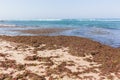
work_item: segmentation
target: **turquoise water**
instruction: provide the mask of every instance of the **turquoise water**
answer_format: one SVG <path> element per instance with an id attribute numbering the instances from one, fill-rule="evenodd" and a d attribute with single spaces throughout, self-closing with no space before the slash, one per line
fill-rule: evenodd
<path id="1" fill-rule="evenodd" d="M 57 28 L 55 27 L 72 27 L 76 28 L 83 27 L 99 27 L 103 28 L 116 29 L 120 29 L 120 21 L 119 20 L 115 21 L 116 20 L 86 20 L 72 19 L 71 20 L 67 19 L 64 19 L 60 20 L 44 20 L 30 21 L 4 21 L 0 22 L 0 24 L 10 24 L 8 25 L 12 24 L 11 25 L 23 26 L 30 27 L 28 26 L 37 27 L 43 27 L 44 28 L 53 27 Z"/>
<path id="2" fill-rule="evenodd" d="M 5 35 L 27 35 L 29 34 L 25 34 L 14 32 L 15 31 L 10 32 L 9 30 L 15 29 L 13 30 L 21 29 L 40 28 L 73 28 L 72 30 L 68 30 L 60 33 L 58 34 L 50 34 L 53 35 L 60 35 L 75 36 L 86 37 L 94 40 L 97 41 L 101 42 L 101 43 L 109 45 L 113 47 L 120 47 L 120 19 L 81 19 L 83 20 L 79 19 L 60 19 L 56 20 L 38 20 L 34 21 L 36 20 L 22 21 L 1 21 L 0 24 L 14 25 L 18 27 L 14 28 L 1 28 L 0 30 L 0 34 Z"/>

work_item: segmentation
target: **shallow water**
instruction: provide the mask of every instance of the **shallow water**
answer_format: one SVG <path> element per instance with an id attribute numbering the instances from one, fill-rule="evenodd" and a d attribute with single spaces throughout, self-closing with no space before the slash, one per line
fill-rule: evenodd
<path id="1" fill-rule="evenodd" d="M 12 28 L 10 27 L 0 28 L 0 34 L 3 35 L 10 35 L 14 36 L 19 35 L 32 35 L 34 34 L 21 33 L 14 30 L 25 30 L 29 29 L 46 28 L 74 28 L 70 30 L 67 30 L 58 34 L 54 33 L 56 34 L 49 34 L 52 35 L 60 35 L 75 36 L 86 37 L 94 40 L 97 41 L 101 42 L 101 43 L 109 45 L 113 47 L 120 47 L 120 21 L 119 19 L 115 20 L 117 19 L 112 20 L 114 19 L 98 19 L 94 20 L 88 19 L 84 20 L 76 19 L 64 19 L 60 20 L 45 20 L 29 21 L 1 21 L 0 24 L 13 25 L 17 27 Z"/>

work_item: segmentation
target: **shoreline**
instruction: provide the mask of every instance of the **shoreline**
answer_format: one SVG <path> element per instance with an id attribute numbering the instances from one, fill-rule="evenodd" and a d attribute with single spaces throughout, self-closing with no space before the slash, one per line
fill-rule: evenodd
<path id="1" fill-rule="evenodd" d="M 0 35 L 15 36 L 58 36 L 62 35 L 67 36 L 74 36 L 83 37 L 91 39 L 95 41 L 97 41 L 104 44 L 109 45 L 113 47 L 120 47 L 120 41 L 119 43 L 120 38 L 118 34 L 118 32 L 113 32 L 109 30 L 105 30 L 101 28 L 96 28 L 98 27 L 94 28 L 95 27 L 89 29 L 89 28 L 87 29 L 86 27 L 85 29 L 79 28 L 75 27 L 77 28 L 67 27 L 65 28 L 61 27 L 57 28 L 59 27 L 53 28 L 54 27 L 49 28 L 51 27 L 47 28 L 46 26 L 46 28 L 43 26 L 44 27 L 40 26 L 40 27 L 38 26 L 34 27 L 30 26 L 32 27 L 28 26 L 30 27 L 24 26 L 13 26 L 7 25 L 9 26 L 0 26 Z"/>
<path id="2" fill-rule="evenodd" d="M 22 76 L 24 77 L 19 79 L 23 79 L 26 77 L 25 74 L 32 79 L 29 75 L 34 74 L 33 78 L 37 77 L 36 79 L 52 80 L 57 79 L 61 79 L 65 80 L 67 79 L 72 80 L 76 80 L 95 79 L 99 80 L 104 79 L 111 79 L 113 80 L 120 79 L 120 58 L 120 48 L 113 48 L 109 46 L 101 44 L 98 42 L 93 41 L 89 39 L 85 38 L 70 36 L 0 36 L 1 42 L 1 46 L 0 44 L 1 50 L 0 49 L 1 54 L 0 59 L 2 59 L 6 58 L 6 60 L 0 63 L 4 63 L 9 64 L 9 62 L 7 62 L 7 60 L 12 59 L 16 61 L 13 65 L 10 65 L 12 68 L 14 64 L 15 65 L 19 67 L 21 66 L 16 64 L 22 64 L 21 70 L 16 72 L 17 71 L 13 70 L 9 71 L 9 66 L 7 67 L 7 71 L 9 72 L 13 71 L 12 75 L 19 74 L 19 75 L 14 76 L 18 78 L 20 77 L 18 76 Z M 10 55 L 12 56 L 6 57 L 8 56 L 5 56 L 9 54 L 3 55 L 8 48 L 8 54 L 11 50 L 13 51 Z M 4 72 L 4 69 L 1 68 L 6 68 L 6 66 L 0 66 L 1 69 L 0 70 Z M 14 50 L 11 48 L 10 47 L 11 44 L 12 46 L 15 50 Z M 10 44 L 5 43 L 6 40 Z M 39 71 L 39 70 L 44 72 L 36 72 Z M 37 68 L 41 66 L 43 68 Z M 63 71 L 61 68 L 61 67 L 64 69 Z M 7 74 L 11 75 L 10 74 L 11 73 L 7 73 Z M 18 56 L 18 59 L 15 58 Z M 5 50 L 3 50 L 4 48 L 5 46 Z M 22 70 L 23 72 L 23 73 L 21 72 Z M 43 64 L 40 63 L 42 62 Z M 28 65 L 23 65 L 26 64 Z M 45 67 L 47 66 L 48 68 Z M 37 71 L 35 70 L 38 69 Z M 2 45 L 3 43 L 3 47 Z M 12 54 L 13 52 L 13 56 Z M 42 57 L 42 61 L 41 59 Z M 48 60 L 48 64 L 47 62 Z"/>

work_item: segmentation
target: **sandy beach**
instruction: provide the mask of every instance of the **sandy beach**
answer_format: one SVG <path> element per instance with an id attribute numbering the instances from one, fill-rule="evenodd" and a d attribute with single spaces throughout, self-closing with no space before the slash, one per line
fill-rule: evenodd
<path id="1" fill-rule="evenodd" d="M 120 80 L 120 0 L 0 0 L 0 80 Z"/>
<path id="2" fill-rule="evenodd" d="M 85 38 L 76 37 L 72 36 L 15 36 L 13 37 L 9 36 L 0 36 L 0 80 L 120 80 L 120 58 L 119 60 L 120 54 L 120 49 L 118 48 L 113 48 Z"/>

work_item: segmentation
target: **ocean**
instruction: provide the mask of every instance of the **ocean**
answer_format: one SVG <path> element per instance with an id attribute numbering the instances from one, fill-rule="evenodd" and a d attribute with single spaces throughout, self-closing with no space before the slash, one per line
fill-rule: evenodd
<path id="1" fill-rule="evenodd" d="M 0 25 L 15 26 L 16 26 L 15 28 L 7 27 L 3 28 L 2 26 L 0 29 L 0 35 L 9 35 L 16 36 L 27 35 L 29 34 L 24 34 L 14 31 L 15 30 L 24 30 L 29 29 L 46 28 L 72 28 L 72 29 L 64 31 L 58 34 L 54 34 L 54 35 L 58 35 L 73 36 L 77 36 L 82 37 L 89 38 L 95 41 L 97 41 L 104 44 L 109 45 L 113 47 L 120 47 L 120 19 L 43 19 L 39 20 L 14 20 L 0 21 Z"/>

